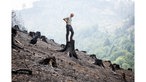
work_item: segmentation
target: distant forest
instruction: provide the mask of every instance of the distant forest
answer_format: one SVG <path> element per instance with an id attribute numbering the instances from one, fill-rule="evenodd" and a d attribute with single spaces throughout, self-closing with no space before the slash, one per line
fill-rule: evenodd
<path id="1" fill-rule="evenodd" d="M 83 30 L 77 34 L 80 36 L 77 39 L 77 45 L 80 49 L 87 50 L 88 53 L 92 54 L 96 54 L 97 58 L 105 59 L 106 60 L 110 60 L 114 63 L 120 64 L 121 67 L 126 69 L 129 68 L 129 67 L 134 69 L 134 17 L 128 17 L 126 21 L 122 21 L 124 22 L 116 28 L 117 27 L 113 27 L 116 29 L 112 29 L 112 32 L 109 31 L 105 29 L 106 30 L 101 30 L 99 29 L 103 27 L 99 27 L 97 26 Z M 86 48 L 85 46 L 83 47 L 80 45 L 86 45 Z M 84 40 L 81 39 L 84 38 Z"/>

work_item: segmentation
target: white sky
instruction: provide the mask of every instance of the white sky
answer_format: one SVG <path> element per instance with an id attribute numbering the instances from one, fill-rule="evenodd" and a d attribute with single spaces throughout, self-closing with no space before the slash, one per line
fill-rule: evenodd
<path id="1" fill-rule="evenodd" d="M 38 1 L 40 0 L 13 0 L 11 1 L 12 3 L 12 10 L 20 10 L 25 8 L 29 8 L 33 7 L 33 2 Z"/>
<path id="2" fill-rule="evenodd" d="M 29 8 L 33 7 L 33 2 L 38 1 L 40 0 L 12 0 L 12 9 L 15 10 L 20 10 L 25 8 Z M 112 1 L 110 0 L 105 0 L 108 1 Z M 132 0 L 130 1 L 134 1 L 136 0 Z"/>

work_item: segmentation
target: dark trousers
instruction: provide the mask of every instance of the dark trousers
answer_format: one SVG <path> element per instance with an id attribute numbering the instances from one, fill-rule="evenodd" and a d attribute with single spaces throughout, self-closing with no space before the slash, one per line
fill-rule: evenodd
<path id="1" fill-rule="evenodd" d="M 70 41 L 74 39 L 73 38 L 74 33 L 73 29 L 71 25 L 66 25 L 66 43 L 69 42 L 68 36 L 69 38 L 69 32 L 71 32 Z"/>

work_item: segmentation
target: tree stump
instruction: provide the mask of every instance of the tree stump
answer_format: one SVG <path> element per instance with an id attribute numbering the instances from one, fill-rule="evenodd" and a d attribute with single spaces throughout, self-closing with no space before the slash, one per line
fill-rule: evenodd
<path id="1" fill-rule="evenodd" d="M 41 40 L 47 43 L 48 43 L 47 38 L 44 36 L 39 37 L 41 38 Z"/>
<path id="2" fill-rule="evenodd" d="M 39 62 L 39 64 L 48 65 L 50 65 L 52 67 L 57 67 L 56 58 L 54 57 L 48 57 L 44 59 Z"/>
<path id="3" fill-rule="evenodd" d="M 24 49 L 15 44 L 15 38 L 18 32 L 17 32 L 19 27 L 17 28 L 12 28 L 11 35 L 12 39 L 11 37 L 12 41 L 11 39 L 12 48 L 19 49 Z"/>
<path id="4" fill-rule="evenodd" d="M 40 32 L 36 32 L 35 35 L 30 42 L 32 44 L 36 44 L 37 43 L 37 39 L 41 36 L 41 33 Z"/>
<path id="5" fill-rule="evenodd" d="M 76 58 L 77 59 L 78 59 L 77 55 L 75 51 L 75 41 L 73 40 L 69 41 L 71 42 L 67 42 L 66 47 L 65 45 L 64 49 L 58 51 L 62 52 L 66 51 L 69 52 L 69 56 L 72 57 L 72 56 Z"/>

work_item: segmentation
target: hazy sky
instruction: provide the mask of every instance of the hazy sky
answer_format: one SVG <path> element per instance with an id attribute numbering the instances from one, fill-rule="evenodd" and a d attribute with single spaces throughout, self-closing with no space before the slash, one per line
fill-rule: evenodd
<path id="1" fill-rule="evenodd" d="M 99 27 L 103 30 L 103 29 L 107 29 L 109 31 L 114 29 L 114 28 L 119 26 L 123 24 L 123 23 L 129 16 L 133 16 L 134 15 L 133 4 L 131 1 L 132 0 L 93 0 L 95 1 L 87 0 L 13 0 L 12 10 L 18 10 L 18 14 L 20 14 L 25 26 L 28 30 L 38 31 L 38 30 L 42 32 L 42 34 L 43 34 L 50 38 L 54 38 L 56 42 L 62 43 L 60 42 L 65 42 L 65 23 L 62 19 L 65 17 L 69 16 L 69 14 L 73 12 L 75 15 L 73 19 L 72 24 L 73 27 L 75 32 L 75 37 L 73 38 L 77 38 L 76 33 L 80 31 L 82 31 L 82 29 L 89 29 L 94 26 Z"/>
<path id="2" fill-rule="evenodd" d="M 15 10 L 21 10 L 25 8 L 29 8 L 33 7 L 33 2 L 40 1 L 38 0 L 13 0 L 12 3 L 12 9 Z"/>
<path id="3" fill-rule="evenodd" d="M 20 10 L 25 8 L 29 8 L 33 7 L 33 3 L 37 1 L 41 1 L 39 0 L 13 0 L 12 3 L 12 9 L 16 10 Z M 110 0 L 105 0 L 108 1 L 112 1 Z M 133 0 L 132 0 L 130 1 L 135 1 Z"/>

